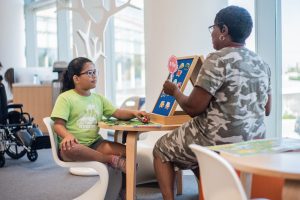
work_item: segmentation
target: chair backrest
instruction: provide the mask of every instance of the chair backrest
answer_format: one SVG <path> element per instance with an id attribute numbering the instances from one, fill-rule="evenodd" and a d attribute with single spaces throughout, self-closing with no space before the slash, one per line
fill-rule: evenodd
<path id="1" fill-rule="evenodd" d="M 45 125 L 46 125 L 48 132 L 50 140 L 51 146 L 52 155 L 55 162 L 59 165 L 63 166 L 64 164 L 64 162 L 59 159 L 58 154 L 58 142 L 56 133 L 53 130 L 53 122 L 50 117 L 47 117 L 43 119 Z"/>
<path id="2" fill-rule="evenodd" d="M 145 103 L 145 99 L 142 97 L 137 96 L 134 96 L 127 98 L 122 104 L 120 107 L 124 109 L 135 110 L 139 110 L 144 103 Z"/>
<path id="3" fill-rule="evenodd" d="M 193 144 L 189 146 L 195 154 L 197 158 L 199 164 L 200 174 L 204 196 L 205 200 L 217 200 L 221 199 L 242 200 L 247 200 L 247 198 L 244 190 L 238 176 L 233 168 L 226 160 L 216 153 L 204 147 L 197 145 Z"/>

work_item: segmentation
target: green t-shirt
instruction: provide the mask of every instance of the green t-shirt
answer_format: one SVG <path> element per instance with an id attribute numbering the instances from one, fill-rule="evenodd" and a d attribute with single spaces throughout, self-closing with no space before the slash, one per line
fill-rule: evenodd
<path id="1" fill-rule="evenodd" d="M 78 139 L 79 143 L 88 146 L 90 145 L 101 137 L 98 133 L 99 129 L 98 122 L 101 121 L 103 115 L 106 117 L 110 117 L 117 109 L 104 97 L 100 95 L 93 93 L 89 96 L 82 96 L 77 93 L 72 89 L 65 92 L 59 95 L 57 99 L 51 115 L 52 120 L 55 120 L 55 118 L 60 118 L 66 121 L 66 126 L 67 130 L 71 133 Z M 58 140 L 61 142 L 61 139 Z"/>

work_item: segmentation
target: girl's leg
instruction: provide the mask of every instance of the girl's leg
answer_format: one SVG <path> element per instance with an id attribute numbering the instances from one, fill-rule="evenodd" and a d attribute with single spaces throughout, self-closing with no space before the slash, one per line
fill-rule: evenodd
<path id="1" fill-rule="evenodd" d="M 110 164 L 113 168 L 115 168 L 119 169 L 124 173 L 126 173 L 126 158 L 125 160 L 126 150 L 125 145 L 120 144 L 115 142 L 106 141 L 102 141 L 96 148 L 95 146 L 95 150 L 107 155 L 111 155 L 112 157 Z"/>
<path id="2" fill-rule="evenodd" d="M 101 144 L 96 147 L 96 150 L 104 154 L 108 154 L 117 156 L 124 157 L 126 156 L 126 150 L 125 145 L 119 143 L 107 141 L 103 141 Z M 118 163 L 121 165 L 119 166 L 123 172 L 122 175 L 122 188 L 120 194 L 120 198 L 122 199 L 126 199 L 126 174 L 124 173 L 126 170 L 125 163 Z M 122 161 L 125 162 L 125 160 Z"/>
<path id="3" fill-rule="evenodd" d="M 80 144 L 76 144 L 69 150 L 65 150 L 61 149 L 60 151 L 60 155 L 63 160 L 66 161 L 98 161 L 103 163 L 107 163 L 111 162 L 112 158 L 112 155 L 101 152 L 85 146 Z"/>
<path id="4" fill-rule="evenodd" d="M 106 140 L 102 142 L 94 149 L 97 151 L 107 155 L 114 155 L 119 156 L 126 157 L 126 150 L 125 145 L 119 143 L 107 141 Z"/>

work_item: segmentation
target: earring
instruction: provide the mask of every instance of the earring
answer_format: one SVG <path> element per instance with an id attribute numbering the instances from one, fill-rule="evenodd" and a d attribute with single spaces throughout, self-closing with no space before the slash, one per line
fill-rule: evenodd
<path id="1" fill-rule="evenodd" d="M 224 35 L 220 35 L 219 38 L 220 41 L 224 41 L 225 40 L 225 36 Z"/>

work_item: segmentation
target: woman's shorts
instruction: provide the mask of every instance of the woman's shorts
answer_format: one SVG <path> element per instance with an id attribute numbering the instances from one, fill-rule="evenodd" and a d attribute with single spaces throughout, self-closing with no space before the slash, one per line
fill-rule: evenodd
<path id="1" fill-rule="evenodd" d="M 194 154 L 189 147 L 190 144 L 197 144 L 203 146 L 209 146 L 215 144 L 210 140 L 202 133 L 192 125 L 192 120 L 184 124 L 177 129 L 161 137 L 156 143 L 153 152 L 154 156 L 159 156 L 163 162 L 171 162 L 174 166 L 175 171 L 187 169 L 194 169 L 198 167 L 198 163 L 196 158 Z"/>

